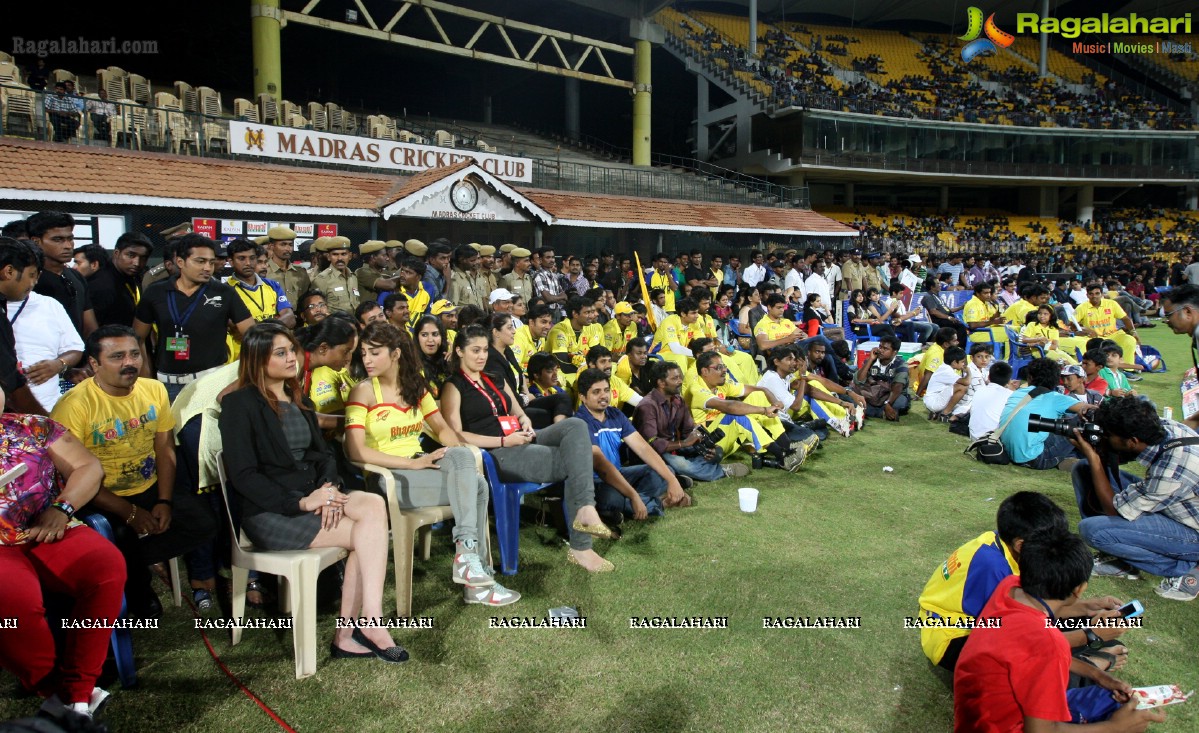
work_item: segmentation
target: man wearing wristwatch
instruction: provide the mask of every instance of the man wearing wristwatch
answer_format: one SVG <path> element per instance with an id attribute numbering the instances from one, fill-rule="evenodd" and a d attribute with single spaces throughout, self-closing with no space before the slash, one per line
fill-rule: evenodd
<path id="1" fill-rule="evenodd" d="M 106 475 L 98 493 L 85 512 L 101 512 L 114 528 L 115 541 L 127 565 L 126 598 L 131 617 L 151 618 L 161 614 L 161 606 L 150 587 L 149 566 L 183 554 L 214 537 L 217 525 L 211 512 L 188 493 L 175 495 L 174 419 L 163 383 L 139 376 L 143 358 L 135 332 L 128 326 L 109 324 L 88 335 L 84 353 L 95 374 L 65 394 L 52 411 L 52 418 L 68 429 L 100 461 Z"/>

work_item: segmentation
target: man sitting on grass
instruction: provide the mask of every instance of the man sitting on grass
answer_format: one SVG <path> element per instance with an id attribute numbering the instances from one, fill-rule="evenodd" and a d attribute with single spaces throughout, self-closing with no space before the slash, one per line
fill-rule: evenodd
<path id="1" fill-rule="evenodd" d="M 878 347 L 872 350 L 871 355 L 858 370 L 855 376 L 855 390 L 864 396 L 867 404 L 866 413 L 868 417 L 884 417 L 889 421 L 896 421 L 910 410 L 910 397 L 907 392 L 909 377 L 907 366 L 898 354 L 901 344 L 897 337 L 881 337 Z"/>
<path id="2" fill-rule="evenodd" d="M 1158 709 L 1138 710 L 1129 685 L 1096 668 L 1073 661 L 1066 636 L 1052 626 L 1056 618 L 1070 613 L 1086 588 L 1091 566 L 1091 555 L 1080 537 L 1064 532 L 1047 532 L 1025 538 L 1018 562 L 1019 574 L 1002 579 L 979 616 L 980 620 L 995 620 L 994 627 L 982 626 L 971 631 L 954 671 L 955 733 L 970 733 L 1010 731 L 1144 731 L 1148 722 L 1162 722 L 1166 715 Z M 1077 670 L 1101 689 L 1097 695 L 1092 687 L 1067 692 L 1069 672 Z M 1067 729 L 1062 725 L 1080 719 L 1105 721 Z"/>
<path id="3" fill-rule="evenodd" d="M 944 362 L 945 349 L 958 345 L 958 333 L 954 328 L 943 327 L 934 334 L 933 342 L 920 358 L 918 371 L 919 377 L 917 392 L 918 396 L 923 396 L 926 391 L 927 385 L 932 375 Z"/>
<path id="4" fill-rule="evenodd" d="M 1152 403 L 1133 397 L 1110 397 L 1093 415 L 1103 434 L 1104 448 L 1122 459 L 1134 459 L 1147 467 L 1144 480 L 1103 463 L 1096 449 L 1082 439 L 1073 441 L 1085 460 L 1074 466 L 1073 481 L 1081 516 L 1078 530 L 1087 543 L 1102 553 L 1095 563 L 1095 576 L 1139 578 L 1138 569 L 1164 577 L 1156 592 L 1169 599 L 1188 601 L 1199 595 L 1199 483 L 1199 435 L 1181 423 L 1159 419 Z"/>
<path id="5" fill-rule="evenodd" d="M 1044 532 L 1067 533 L 1068 527 L 1064 512 L 1046 496 L 1036 492 L 1022 491 L 1008 497 L 999 506 L 996 518 L 996 531 L 987 531 L 956 549 L 945 562 L 936 568 L 921 593 L 919 618 L 925 623 L 946 622 L 947 626 L 927 626 L 921 628 L 921 647 L 930 661 L 947 670 L 953 671 L 971 630 L 955 624 L 960 621 L 965 625 L 977 618 L 1001 581 L 1010 575 L 1019 573 L 1019 562 L 1025 540 Z M 1082 630 L 1065 631 L 1069 645 L 1080 648 L 1079 656 L 1101 664 L 1105 669 L 1121 665 L 1127 652 L 1121 645 L 1107 644 L 1122 635 L 1125 629 L 1120 627 L 1103 627 L 1094 629 L 1100 645 L 1093 649 L 1086 646 L 1090 641 Z M 1119 607 L 1118 599 L 1111 597 L 1089 599 L 1072 606 L 1067 616 L 1110 616 L 1106 612 Z"/>
<path id="6" fill-rule="evenodd" d="M 1061 365 L 1047 358 L 1037 358 L 1026 367 L 1027 386 L 1017 390 L 1010 396 L 1000 417 L 999 425 L 1008 423 L 1000 439 L 1012 463 L 1040 470 L 1055 468 L 1065 458 L 1074 456 L 1074 449 L 1069 440 L 1062 436 L 1046 432 L 1029 430 L 1029 415 L 1037 415 L 1044 419 L 1055 420 L 1070 413 L 1077 414 L 1095 409 L 1093 405 L 1083 403 L 1055 391 L 1060 382 Z M 1033 398 L 1021 407 L 1025 396 Z"/>

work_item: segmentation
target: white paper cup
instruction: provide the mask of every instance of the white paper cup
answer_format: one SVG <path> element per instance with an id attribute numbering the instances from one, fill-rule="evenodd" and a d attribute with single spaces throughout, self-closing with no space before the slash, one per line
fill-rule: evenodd
<path id="1" fill-rule="evenodd" d="M 752 513 L 756 511 L 758 501 L 759 491 L 754 488 L 740 488 L 738 491 L 739 503 L 741 511 L 748 513 Z"/>

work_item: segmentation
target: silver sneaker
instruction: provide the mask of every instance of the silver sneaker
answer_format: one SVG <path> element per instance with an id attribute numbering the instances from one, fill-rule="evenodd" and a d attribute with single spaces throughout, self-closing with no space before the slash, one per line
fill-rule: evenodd
<path id="1" fill-rule="evenodd" d="M 491 579 L 491 584 L 486 586 L 477 586 L 467 585 L 464 589 L 463 597 L 466 604 L 481 604 L 496 607 L 510 605 L 520 600 L 521 596 L 518 592 L 508 589 Z"/>
<path id="2" fill-rule="evenodd" d="M 1108 555 L 1099 555 L 1094 558 L 1094 563 L 1091 575 L 1095 577 L 1120 578 L 1135 580 L 1140 578 L 1140 572 L 1121 559 Z"/>
<path id="3" fill-rule="evenodd" d="M 1155 590 L 1158 595 L 1168 599 L 1180 601 L 1193 601 L 1199 593 L 1199 571 L 1193 570 L 1189 573 L 1172 578 L 1164 578 Z"/>
<path id="4" fill-rule="evenodd" d="M 453 582 L 470 586 L 489 586 L 495 583 L 494 579 L 482 565 L 480 557 L 476 552 L 463 552 L 456 555 L 453 562 L 452 575 Z"/>

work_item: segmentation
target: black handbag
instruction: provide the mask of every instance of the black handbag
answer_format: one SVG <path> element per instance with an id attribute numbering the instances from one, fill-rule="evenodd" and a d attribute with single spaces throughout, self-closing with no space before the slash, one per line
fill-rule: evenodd
<path id="1" fill-rule="evenodd" d="M 977 460 L 992 465 L 1009 465 L 1011 461 L 1000 439 L 1003 433 L 1017 414 L 1026 407 L 1033 397 L 1032 392 L 1026 395 L 1000 427 L 971 442 L 963 452 L 972 456 Z"/>

